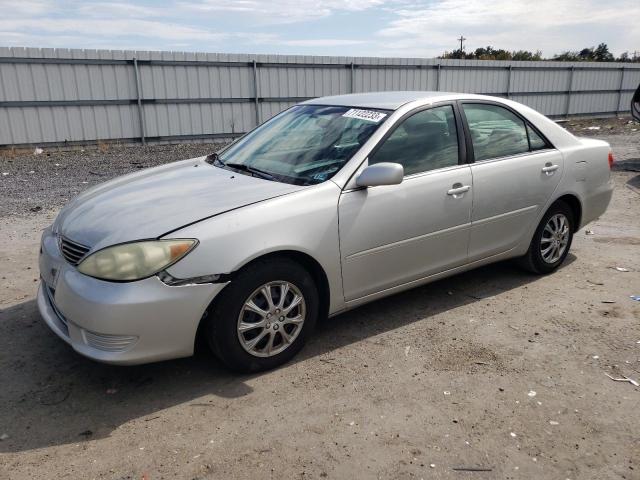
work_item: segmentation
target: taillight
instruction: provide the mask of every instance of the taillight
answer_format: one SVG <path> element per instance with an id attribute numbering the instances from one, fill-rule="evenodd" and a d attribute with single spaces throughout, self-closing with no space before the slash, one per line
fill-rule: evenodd
<path id="1" fill-rule="evenodd" d="M 608 161 L 609 167 L 611 170 L 615 161 L 612 151 L 610 151 L 608 155 Z"/>

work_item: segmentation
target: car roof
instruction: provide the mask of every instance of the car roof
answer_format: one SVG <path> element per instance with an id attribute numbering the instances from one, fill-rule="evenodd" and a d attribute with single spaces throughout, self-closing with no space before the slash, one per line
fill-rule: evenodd
<path id="1" fill-rule="evenodd" d="M 433 91 L 387 91 L 383 92 L 376 92 L 360 93 L 321 97 L 301 102 L 304 104 L 333 105 L 368 108 L 395 110 L 408 103 L 420 100 L 427 102 L 432 101 L 438 101 L 448 99 L 475 98 L 491 98 L 485 96 L 447 92 Z"/>

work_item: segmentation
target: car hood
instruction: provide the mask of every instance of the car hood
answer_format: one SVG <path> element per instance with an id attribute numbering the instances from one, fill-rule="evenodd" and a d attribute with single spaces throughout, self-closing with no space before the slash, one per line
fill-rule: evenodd
<path id="1" fill-rule="evenodd" d="M 201 157 L 160 166 L 120 177 L 89 189 L 71 201 L 60 213 L 54 224 L 54 230 L 74 241 L 88 246 L 95 250 L 106 246 L 135 240 L 156 238 L 181 227 L 224 212 L 303 189 L 304 187 L 257 178 L 210 165 Z"/>

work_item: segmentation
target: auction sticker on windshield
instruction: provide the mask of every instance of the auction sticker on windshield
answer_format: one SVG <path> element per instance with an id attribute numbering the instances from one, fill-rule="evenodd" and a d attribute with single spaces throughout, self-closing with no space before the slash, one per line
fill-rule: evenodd
<path id="1" fill-rule="evenodd" d="M 360 109 L 351 109 L 343 114 L 343 117 L 353 118 L 368 121 L 376 123 L 380 122 L 388 114 L 375 111 Z"/>

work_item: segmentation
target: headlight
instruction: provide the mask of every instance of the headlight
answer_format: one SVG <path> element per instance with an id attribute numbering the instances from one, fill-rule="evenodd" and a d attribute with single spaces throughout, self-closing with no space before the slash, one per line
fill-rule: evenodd
<path id="1" fill-rule="evenodd" d="M 132 281 L 149 277 L 163 270 L 178 261 L 191 251 L 197 244 L 197 240 L 191 239 L 140 241 L 105 248 L 90 255 L 79 264 L 78 269 L 81 273 L 104 280 L 119 281 Z"/>

